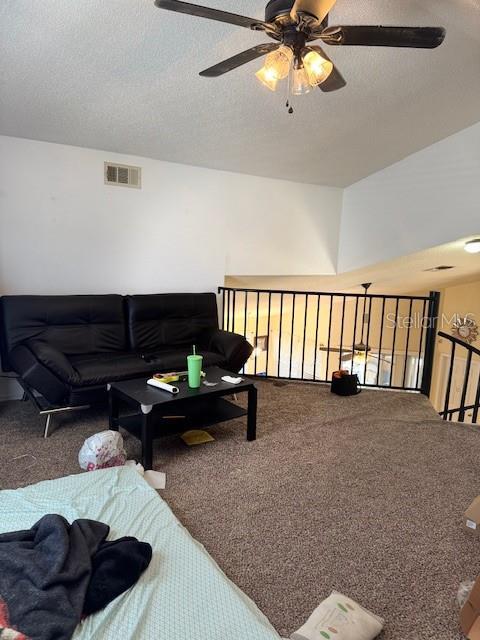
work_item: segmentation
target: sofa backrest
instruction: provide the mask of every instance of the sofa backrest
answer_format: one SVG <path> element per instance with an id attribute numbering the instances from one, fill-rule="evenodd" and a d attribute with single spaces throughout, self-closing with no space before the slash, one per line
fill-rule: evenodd
<path id="1" fill-rule="evenodd" d="M 152 353 L 167 346 L 190 345 L 194 344 L 201 334 L 207 330 L 218 328 L 218 321 L 216 295 L 212 293 L 166 293 L 168 294 L 136 295 L 126 297 L 127 321 L 129 335 L 130 347 L 139 353 Z"/>
<path id="2" fill-rule="evenodd" d="M 53 346 L 67 355 L 127 350 L 127 339 L 122 295 L 97 295 L 33 296 L 24 296 L 3 296 L 0 301 L 1 307 L 1 319 L 0 328 L 2 365 L 5 370 L 9 368 L 8 353 L 17 345 L 31 338 L 46 340 Z"/>

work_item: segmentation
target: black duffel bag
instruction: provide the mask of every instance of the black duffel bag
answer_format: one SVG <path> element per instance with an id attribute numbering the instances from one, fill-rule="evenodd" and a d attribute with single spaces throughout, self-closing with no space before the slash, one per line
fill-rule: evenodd
<path id="1" fill-rule="evenodd" d="M 331 392 L 341 396 L 345 396 L 358 395 L 361 391 L 359 384 L 359 380 L 357 374 L 350 374 L 343 372 L 334 372 L 331 384 Z"/>

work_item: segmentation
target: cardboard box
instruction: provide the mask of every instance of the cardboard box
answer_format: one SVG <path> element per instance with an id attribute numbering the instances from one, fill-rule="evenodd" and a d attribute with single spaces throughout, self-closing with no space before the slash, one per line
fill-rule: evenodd
<path id="1" fill-rule="evenodd" d="M 465 512 L 465 525 L 468 530 L 474 533 L 480 533 L 480 496 L 477 496 L 473 501 Z"/>
<path id="2" fill-rule="evenodd" d="M 467 601 L 465 603 L 460 612 L 460 624 L 463 632 L 469 640 L 480 640 L 480 576 L 475 582 Z"/>

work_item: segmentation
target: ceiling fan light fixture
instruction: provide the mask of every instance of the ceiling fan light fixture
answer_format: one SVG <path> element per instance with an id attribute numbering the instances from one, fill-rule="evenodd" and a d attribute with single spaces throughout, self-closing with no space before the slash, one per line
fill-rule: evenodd
<path id="1" fill-rule="evenodd" d="M 271 91 L 275 92 L 277 87 L 278 82 L 278 78 L 275 72 L 272 68 L 268 68 L 265 66 L 255 73 L 258 80 Z"/>
<path id="2" fill-rule="evenodd" d="M 312 88 L 306 71 L 303 66 L 298 68 L 294 68 L 292 74 L 292 81 L 291 90 L 293 95 L 303 95 L 309 93 Z"/>
<path id="3" fill-rule="evenodd" d="M 479 239 L 475 239 L 465 243 L 464 248 L 464 250 L 468 253 L 475 254 L 480 253 L 480 237 Z"/>
<path id="4" fill-rule="evenodd" d="M 333 70 L 333 64 L 331 61 L 327 60 L 316 51 L 309 49 L 304 49 L 305 53 L 302 56 L 303 64 L 308 77 L 309 83 L 313 86 L 319 85 L 325 81 L 329 77 Z"/>
<path id="5" fill-rule="evenodd" d="M 277 80 L 285 79 L 289 74 L 292 60 L 293 60 L 293 52 L 290 47 L 283 45 L 276 50 L 270 53 L 266 57 L 264 67 L 271 71 L 272 75 L 274 74 Z"/>
<path id="6" fill-rule="evenodd" d="M 354 353 L 353 358 L 353 364 L 356 366 L 364 366 L 367 360 L 368 354 L 366 351 L 362 352 L 358 351 Z"/>

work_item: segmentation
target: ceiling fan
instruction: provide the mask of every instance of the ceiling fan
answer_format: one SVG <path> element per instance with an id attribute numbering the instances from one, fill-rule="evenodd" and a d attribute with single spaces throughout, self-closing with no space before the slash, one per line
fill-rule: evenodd
<path id="1" fill-rule="evenodd" d="M 371 357 L 386 362 L 390 362 L 379 354 L 372 353 L 372 348 L 364 341 L 365 337 L 365 329 L 370 320 L 369 315 L 370 317 L 371 301 L 369 305 L 369 311 L 366 312 L 367 297 L 368 291 L 372 284 L 373 283 L 363 283 L 362 287 L 364 290 L 363 301 L 361 339 L 355 342 L 351 348 L 324 347 L 323 345 L 318 348 L 319 351 L 334 352 L 341 354 L 340 359 L 341 362 L 347 362 L 351 360 L 357 362 L 364 362 Z"/>
<path id="2" fill-rule="evenodd" d="M 278 81 L 288 77 L 290 94 L 297 95 L 308 93 L 316 85 L 324 92 L 335 91 L 345 86 L 346 82 L 339 71 L 321 47 L 309 43 L 319 40 L 328 45 L 341 46 L 345 45 L 423 48 L 437 48 L 445 38 L 445 29 L 440 27 L 364 26 L 328 26 L 329 13 L 337 0 L 270 0 L 266 6 L 264 21 L 177 0 L 155 0 L 155 5 L 159 8 L 227 23 L 263 32 L 275 42 L 256 45 L 201 72 L 200 76 L 217 77 L 266 54 L 264 66 L 256 73 L 257 78 L 272 91 L 276 90 Z"/>

